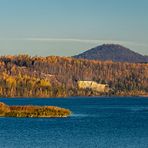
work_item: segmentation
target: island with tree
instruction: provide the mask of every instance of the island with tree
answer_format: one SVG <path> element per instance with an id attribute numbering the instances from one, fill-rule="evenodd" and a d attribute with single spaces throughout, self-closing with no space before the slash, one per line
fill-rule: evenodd
<path id="1" fill-rule="evenodd" d="M 62 108 L 54 106 L 9 106 L 4 103 L 0 102 L 0 117 L 25 117 L 30 118 L 28 117 L 35 118 L 58 118 L 67 117 L 71 115 L 71 111 L 67 109 Z"/>

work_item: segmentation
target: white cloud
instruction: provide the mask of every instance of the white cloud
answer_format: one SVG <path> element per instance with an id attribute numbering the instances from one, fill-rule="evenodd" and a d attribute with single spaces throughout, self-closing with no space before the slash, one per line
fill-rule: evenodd
<path id="1" fill-rule="evenodd" d="M 12 39 L 14 40 L 18 40 L 31 41 L 46 42 L 77 42 L 81 43 L 94 44 L 119 44 L 126 45 L 139 46 L 148 47 L 148 44 L 143 43 L 139 43 L 131 41 L 127 41 L 113 40 L 92 40 L 84 39 L 68 38 L 26 38 L 22 39 Z"/>
<path id="2" fill-rule="evenodd" d="M 114 40 L 94 40 L 84 39 L 68 38 L 15 38 L 11 39 L 0 39 L 0 40 L 19 41 L 31 41 L 46 42 L 77 42 L 81 43 L 94 44 L 117 44 L 128 45 L 137 46 L 141 46 L 148 47 L 148 44 L 135 42 L 134 41 L 130 41 Z"/>

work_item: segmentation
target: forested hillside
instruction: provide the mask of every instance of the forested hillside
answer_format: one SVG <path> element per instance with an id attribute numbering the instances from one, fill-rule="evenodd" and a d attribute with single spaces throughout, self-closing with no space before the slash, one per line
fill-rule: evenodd
<path id="1" fill-rule="evenodd" d="M 100 61 L 93 61 L 77 59 L 65 57 L 31 57 L 27 55 L 21 55 L 17 56 L 4 56 L 0 57 L 0 96 L 3 97 L 61 97 L 72 96 L 105 95 L 121 95 L 119 96 L 128 95 L 148 95 L 148 64 L 138 64 L 122 63 L 116 62 L 116 63 L 109 61 L 104 62 Z M 77 80 L 91 80 L 100 83 L 104 84 L 108 84 L 111 89 L 109 93 L 105 94 L 99 94 L 90 90 L 79 90 L 77 86 Z"/>

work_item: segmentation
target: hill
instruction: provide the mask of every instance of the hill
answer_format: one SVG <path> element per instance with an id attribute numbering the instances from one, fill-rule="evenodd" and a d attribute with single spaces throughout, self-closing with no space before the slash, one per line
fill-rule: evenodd
<path id="1" fill-rule="evenodd" d="M 131 51 L 131 50 L 120 45 L 110 44 L 103 44 L 105 45 L 98 46 L 87 51 L 78 55 L 74 56 L 74 58 L 80 58 L 82 59 L 97 60 L 107 61 L 122 62 L 139 63 L 143 63 L 148 62 L 148 57 L 142 55 L 133 51 Z"/>
<path id="2" fill-rule="evenodd" d="M 148 95 L 148 64 L 144 63 L 127 63 L 107 61 L 102 61 L 88 60 L 78 59 L 67 57 L 57 57 L 53 56 L 45 57 L 31 57 L 28 55 L 20 55 L 16 56 L 0 56 L 0 97 L 56 97 L 79 96 L 94 96 L 107 95 L 126 96 L 128 95 L 133 96 Z M 99 84 L 107 84 L 111 91 L 102 93 L 98 91 L 98 92 L 88 88 L 82 89 L 78 87 L 78 81 L 89 81 L 96 82 Z"/>

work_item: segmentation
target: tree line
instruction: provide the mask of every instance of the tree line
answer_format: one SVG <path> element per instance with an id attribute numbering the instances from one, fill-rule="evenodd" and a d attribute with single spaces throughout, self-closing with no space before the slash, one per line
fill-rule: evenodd
<path id="1" fill-rule="evenodd" d="M 125 96 L 130 95 L 134 96 L 139 95 L 148 95 L 148 64 L 144 63 L 126 63 L 107 61 L 98 61 L 92 60 L 92 61 L 80 59 L 76 59 L 69 57 L 59 57 L 55 56 L 43 57 L 32 57 L 28 55 L 20 55 L 16 56 L 0 56 L 0 96 L 3 97 L 63 97 L 70 96 L 107 95 L 114 95 Z M 104 94 L 99 94 L 90 90 L 82 90 L 78 89 L 77 84 L 78 80 L 84 81 L 82 80 L 94 81 L 103 84 L 108 84 L 111 89 L 110 93 Z"/>

